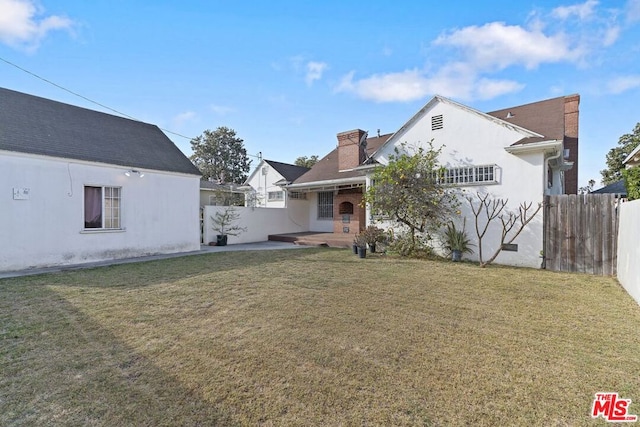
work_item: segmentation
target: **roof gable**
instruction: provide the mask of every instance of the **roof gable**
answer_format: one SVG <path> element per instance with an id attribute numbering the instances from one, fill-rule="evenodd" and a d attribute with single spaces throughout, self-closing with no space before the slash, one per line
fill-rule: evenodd
<path id="1" fill-rule="evenodd" d="M 264 160 L 264 162 L 268 164 L 272 167 L 288 182 L 292 182 L 302 175 L 311 169 L 306 167 L 290 164 L 269 160 Z"/>
<path id="2" fill-rule="evenodd" d="M 0 150 L 87 161 L 127 167 L 200 175 L 199 171 L 190 161 L 157 126 L 18 92 L 0 87 Z"/>
<path id="3" fill-rule="evenodd" d="M 518 137 L 514 142 L 526 139 L 544 139 L 544 136 L 531 130 L 522 127 L 516 124 L 509 123 L 494 116 L 489 115 L 441 96 L 436 95 L 415 114 L 396 132 L 373 154 L 374 159 L 380 160 L 392 153 L 392 148 L 401 142 L 405 135 L 420 122 L 423 120 L 440 104 L 453 108 L 465 114 L 470 114 L 480 119 L 508 130 Z"/>

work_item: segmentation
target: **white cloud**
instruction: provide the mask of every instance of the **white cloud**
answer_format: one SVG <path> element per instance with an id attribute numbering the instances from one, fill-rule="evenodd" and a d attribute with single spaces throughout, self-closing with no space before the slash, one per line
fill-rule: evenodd
<path id="1" fill-rule="evenodd" d="M 588 0 L 584 3 L 567 6 L 562 6 L 552 9 L 551 15 L 555 18 L 563 20 L 573 17 L 577 17 L 581 20 L 585 20 L 589 18 L 594 15 L 594 10 L 599 2 L 595 0 Z"/>
<path id="2" fill-rule="evenodd" d="M 306 64 L 306 73 L 305 80 L 307 85 L 311 86 L 314 81 L 321 79 L 324 72 L 327 68 L 327 64 L 323 62 L 317 62 L 311 61 Z"/>
<path id="3" fill-rule="evenodd" d="M 475 89 L 475 95 L 473 98 L 485 100 L 492 99 L 502 95 L 518 92 L 523 89 L 526 85 L 510 80 L 495 80 L 483 78 L 477 81 Z"/>
<path id="4" fill-rule="evenodd" d="M 361 98 L 378 102 L 408 102 L 423 99 L 427 96 L 435 94 L 462 100 L 489 99 L 508 93 L 512 93 L 520 90 L 525 86 L 514 81 L 483 78 L 479 78 L 472 69 L 461 63 L 447 65 L 434 75 L 429 75 L 416 69 L 395 73 L 381 74 L 354 81 L 355 72 L 345 75 L 334 91 L 339 92 L 346 92 L 353 93 Z"/>
<path id="5" fill-rule="evenodd" d="M 235 108 L 227 106 L 212 104 L 210 107 L 211 111 L 219 115 L 226 115 L 235 112 L 236 110 Z"/>
<path id="6" fill-rule="evenodd" d="M 74 24 L 72 20 L 66 17 L 54 15 L 46 16 L 41 16 L 44 12 L 37 7 L 35 2 L 31 0 L 0 0 L 0 42 L 13 47 L 23 47 L 32 50 L 36 49 L 41 41 L 49 32 L 57 30 L 71 30 Z"/>
<path id="7" fill-rule="evenodd" d="M 630 75 L 628 76 L 623 76 L 615 78 L 611 80 L 607 84 L 607 91 L 612 94 L 619 94 L 633 89 L 640 88 L 640 75 Z"/>
<path id="8" fill-rule="evenodd" d="M 410 101 L 422 98 L 430 92 L 429 81 L 416 70 L 408 70 L 403 72 L 374 75 L 364 79 L 354 81 L 355 72 L 351 72 L 343 77 L 340 83 L 336 88 L 336 92 L 352 92 L 362 98 L 379 102 Z"/>
<path id="9" fill-rule="evenodd" d="M 599 7 L 599 1 L 588 0 L 578 4 L 540 11 L 533 11 L 523 25 L 514 25 L 503 22 L 492 22 L 481 25 L 474 25 L 447 31 L 432 41 L 428 53 L 429 61 L 428 66 L 397 70 L 356 78 L 354 72 L 348 73 L 336 87 L 334 91 L 352 93 L 364 99 L 380 102 L 405 102 L 421 99 L 433 93 L 465 101 L 488 99 L 522 90 L 526 86 L 521 82 L 504 78 L 504 74 L 514 68 L 534 70 L 547 64 L 567 64 L 583 68 L 600 61 L 600 53 L 614 44 L 619 38 L 623 28 L 619 23 L 620 9 Z M 640 21 L 640 0 L 628 0 L 627 11 L 635 10 Z"/>
<path id="10" fill-rule="evenodd" d="M 513 26 L 500 22 L 494 22 L 479 26 L 470 26 L 439 37 L 434 41 L 434 45 L 455 47 L 459 49 L 469 62 L 484 70 L 503 69 L 513 65 L 522 65 L 529 69 L 533 69 L 543 63 L 551 63 L 579 59 L 582 54 L 582 50 L 572 48 L 570 41 L 564 34 L 545 35 L 540 28 L 527 29 L 520 26 Z"/>
<path id="11" fill-rule="evenodd" d="M 603 46 L 607 47 L 613 45 L 618 39 L 620 35 L 621 30 L 619 26 L 613 26 L 606 29 L 605 28 L 604 34 L 602 38 L 602 42 Z"/>
<path id="12" fill-rule="evenodd" d="M 181 126 L 186 123 L 194 120 L 197 116 L 196 112 L 190 111 L 180 113 L 172 118 L 172 121 L 175 126 Z"/>
<path id="13" fill-rule="evenodd" d="M 629 0 L 626 5 L 627 20 L 631 22 L 633 22 L 640 21 L 640 0 Z"/>

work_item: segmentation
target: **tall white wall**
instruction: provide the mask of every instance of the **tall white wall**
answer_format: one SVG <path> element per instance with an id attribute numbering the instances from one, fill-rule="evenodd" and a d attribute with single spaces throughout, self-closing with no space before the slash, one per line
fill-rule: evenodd
<path id="1" fill-rule="evenodd" d="M 619 223 L 618 242 L 617 265 L 617 279 L 630 295 L 640 304 L 640 220 L 640 200 L 636 200 L 631 202 L 623 203 L 619 206 Z"/>
<path id="2" fill-rule="evenodd" d="M 228 244 L 250 243 L 267 241 L 270 234 L 277 234 L 301 232 L 309 230 L 308 217 L 308 209 L 305 202 L 294 200 L 289 203 L 288 209 L 239 207 L 234 208 L 240 217 L 235 225 L 245 227 L 246 231 L 237 236 L 228 236 Z M 204 220 L 205 242 L 215 242 L 217 233 L 212 227 L 212 219 L 217 212 L 222 212 L 227 208 L 216 206 L 204 206 Z"/>
<path id="3" fill-rule="evenodd" d="M 145 170 L 142 179 L 136 175 L 124 176 L 126 168 L 69 160 L 0 152 L 0 256 L 0 271 L 6 271 L 58 265 L 65 265 L 161 253 L 175 253 L 199 250 L 199 177 Z M 122 230 L 84 230 L 84 185 L 122 187 Z M 29 200 L 13 200 L 13 188 L 29 188 Z"/>

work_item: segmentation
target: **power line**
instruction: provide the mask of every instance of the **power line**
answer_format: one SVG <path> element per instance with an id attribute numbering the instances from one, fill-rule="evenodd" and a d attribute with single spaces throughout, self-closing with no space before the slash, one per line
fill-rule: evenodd
<path id="1" fill-rule="evenodd" d="M 0 60 L 34 77 L 54 86 L 71 94 L 103 108 L 122 116 L 136 121 L 141 121 L 127 114 L 107 106 L 84 96 L 62 86 L 30 71 L 14 63 L 7 60 L 0 56 Z M 190 140 L 195 139 L 169 130 L 169 129 L 159 128 L 163 131 L 170 134 Z"/>

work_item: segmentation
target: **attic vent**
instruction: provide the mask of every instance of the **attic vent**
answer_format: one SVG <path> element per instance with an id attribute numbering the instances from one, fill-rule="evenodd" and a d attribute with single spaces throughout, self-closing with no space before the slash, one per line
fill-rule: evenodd
<path id="1" fill-rule="evenodd" d="M 431 117 L 432 131 L 435 130 L 443 129 L 443 115 L 437 115 Z"/>

